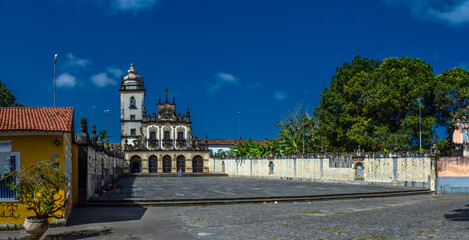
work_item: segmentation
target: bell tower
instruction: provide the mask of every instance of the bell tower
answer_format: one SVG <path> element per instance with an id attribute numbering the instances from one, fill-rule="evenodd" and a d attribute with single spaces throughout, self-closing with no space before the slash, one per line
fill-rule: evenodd
<path id="1" fill-rule="evenodd" d="M 144 100 L 146 92 L 144 85 L 143 77 L 138 76 L 132 60 L 130 69 L 127 71 L 128 75 L 122 78 L 120 87 L 119 91 L 120 97 L 120 105 L 121 133 L 121 143 L 123 147 L 126 139 L 129 144 L 133 144 L 133 141 L 137 139 L 138 136 L 142 135 L 141 131 L 142 121 L 143 118 L 146 113 L 145 109 Z"/>

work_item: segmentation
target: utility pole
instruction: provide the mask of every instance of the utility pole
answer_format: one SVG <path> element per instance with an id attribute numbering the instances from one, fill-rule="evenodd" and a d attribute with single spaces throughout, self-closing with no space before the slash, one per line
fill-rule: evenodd
<path id="1" fill-rule="evenodd" d="M 421 123 L 421 104 L 422 98 L 420 97 L 418 98 L 419 104 L 419 151 L 422 147 L 422 138 Z"/>
<path id="2" fill-rule="evenodd" d="M 108 116 L 109 110 L 104 110 L 106 117 L 106 134 L 108 134 Z"/>
<path id="3" fill-rule="evenodd" d="M 302 115 L 302 127 L 303 143 L 303 157 L 305 153 L 305 134 L 304 129 L 305 131 L 304 126 L 304 117 L 306 116 Z"/>
<path id="4" fill-rule="evenodd" d="M 54 57 L 54 107 L 56 107 L 56 63 L 59 55 L 57 54 L 55 54 Z"/>
<path id="5" fill-rule="evenodd" d="M 94 126 L 94 114 L 95 106 L 93 106 L 92 109 L 92 126 Z"/>
<path id="6" fill-rule="evenodd" d="M 238 139 L 241 140 L 240 131 L 240 120 L 241 112 L 238 112 Z"/>

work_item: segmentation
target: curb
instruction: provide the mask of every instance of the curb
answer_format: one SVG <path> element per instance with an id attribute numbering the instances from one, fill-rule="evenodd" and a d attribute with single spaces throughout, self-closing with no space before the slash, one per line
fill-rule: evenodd
<path id="1" fill-rule="evenodd" d="M 135 199 L 113 200 L 91 200 L 84 204 L 77 205 L 77 207 L 154 207 L 177 206 L 209 205 L 238 204 L 262 203 L 271 202 L 288 202 L 311 201 L 339 200 L 346 199 L 390 197 L 415 195 L 432 194 L 435 192 L 428 189 L 423 189 L 421 190 L 409 190 L 399 191 L 381 192 L 359 193 L 334 194 L 322 195 L 287 196 L 248 197 L 240 198 L 217 198 L 195 199 Z"/>

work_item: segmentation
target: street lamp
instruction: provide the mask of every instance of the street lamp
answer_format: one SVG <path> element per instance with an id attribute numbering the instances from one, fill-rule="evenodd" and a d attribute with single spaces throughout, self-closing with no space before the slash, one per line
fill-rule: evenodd
<path id="1" fill-rule="evenodd" d="M 54 107 L 56 107 L 56 63 L 59 55 L 57 54 L 55 54 L 54 59 Z"/>
<path id="2" fill-rule="evenodd" d="M 94 114 L 95 106 L 93 106 L 92 109 L 92 127 L 94 124 Z"/>
<path id="3" fill-rule="evenodd" d="M 241 112 L 238 112 L 238 139 L 241 140 L 240 133 L 240 120 Z"/>
<path id="4" fill-rule="evenodd" d="M 418 98 L 419 104 L 419 151 L 422 147 L 422 144 L 421 146 L 422 140 L 421 124 L 421 104 L 422 98 L 420 97 Z"/>
<path id="5" fill-rule="evenodd" d="M 106 117 L 106 134 L 108 131 L 108 116 L 109 110 L 104 110 Z"/>

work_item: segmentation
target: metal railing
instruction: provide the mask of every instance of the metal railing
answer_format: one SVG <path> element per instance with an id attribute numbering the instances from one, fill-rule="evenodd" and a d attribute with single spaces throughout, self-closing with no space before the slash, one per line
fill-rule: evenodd
<path id="1" fill-rule="evenodd" d="M 8 184 L 14 181 L 16 181 L 16 179 L 12 177 L 8 177 L 0 181 L 0 201 L 15 201 L 16 193 L 15 191 L 11 190 Z"/>

